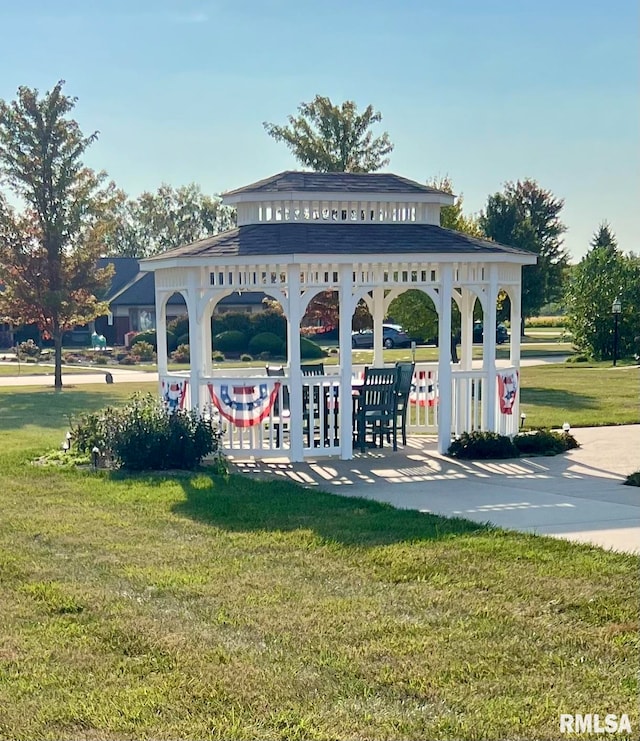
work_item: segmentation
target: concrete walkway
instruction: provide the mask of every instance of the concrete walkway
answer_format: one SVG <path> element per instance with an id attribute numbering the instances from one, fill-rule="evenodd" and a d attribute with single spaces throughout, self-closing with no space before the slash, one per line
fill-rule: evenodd
<path id="1" fill-rule="evenodd" d="M 563 538 L 625 552 L 640 553 L 640 488 L 621 485 L 625 476 L 640 469 L 640 425 L 577 429 L 572 431 L 582 448 L 558 456 L 486 462 L 457 461 L 437 454 L 436 440 L 412 437 L 406 449 L 393 454 L 389 448 L 356 456 L 353 461 L 325 460 L 296 464 L 280 461 L 235 463 L 237 472 L 280 477 L 345 496 L 360 497 L 386 502 L 396 507 L 449 516 L 459 516 L 479 522 L 490 522 L 505 528 Z"/>

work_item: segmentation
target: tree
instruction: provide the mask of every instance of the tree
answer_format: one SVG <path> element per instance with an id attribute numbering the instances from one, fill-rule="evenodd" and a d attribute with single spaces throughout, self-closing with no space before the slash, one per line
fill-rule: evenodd
<path id="1" fill-rule="evenodd" d="M 506 183 L 503 193 L 496 193 L 489 197 L 486 208 L 481 214 L 479 223 L 486 236 L 495 241 L 514 247 L 519 247 L 537 254 L 539 260 L 535 266 L 523 266 L 522 279 L 522 329 L 526 318 L 535 315 L 545 303 L 556 300 L 562 294 L 564 269 L 568 260 L 560 239 L 566 228 L 558 216 L 564 205 L 563 200 L 555 198 L 551 192 L 543 189 L 533 180 L 526 179 L 515 183 Z"/>
<path id="2" fill-rule="evenodd" d="M 219 198 L 203 194 L 197 184 L 193 183 L 176 189 L 163 183 L 155 193 L 144 192 L 138 198 L 124 201 L 119 208 L 117 227 L 110 240 L 108 250 L 111 255 L 135 257 L 147 257 L 210 236 L 232 227 L 235 223 L 235 210 L 222 204 Z"/>
<path id="3" fill-rule="evenodd" d="M 612 315 L 612 306 L 615 299 L 620 298 L 622 309 L 618 322 L 618 350 L 621 357 L 627 356 L 638 350 L 636 339 L 640 334 L 640 258 L 631 254 L 625 255 L 617 248 L 615 237 L 608 226 L 601 225 L 591 241 L 591 249 L 573 269 L 565 296 L 567 311 L 567 324 L 572 334 L 574 343 L 579 350 L 597 360 L 612 359 L 614 350 L 614 319 Z"/>
<path id="4" fill-rule="evenodd" d="M 97 174 L 83 165 L 82 156 L 97 137 L 96 132 L 85 138 L 76 122 L 68 116 L 77 99 L 63 95 L 61 81 L 42 98 L 35 89 L 20 87 L 16 99 L 10 103 L 0 100 L 0 175 L 24 208 L 20 212 L 10 206 L 4 196 L 0 199 L 0 279 L 5 289 L 0 296 L 0 313 L 9 316 L 14 323 L 34 323 L 54 340 L 55 352 L 55 389 L 62 389 L 61 354 L 63 333 L 78 324 L 84 324 L 108 310 L 95 296 L 108 285 L 111 269 L 96 270 L 96 261 L 113 226 L 113 213 L 121 196 L 113 184 L 105 184 L 105 173 Z"/>
<path id="5" fill-rule="evenodd" d="M 263 125 L 268 134 L 276 140 L 284 142 L 302 165 L 310 167 L 317 172 L 372 172 L 380 169 L 389 163 L 388 155 L 394 149 L 386 132 L 374 139 L 370 128 L 383 117 L 370 105 L 359 115 L 354 101 L 346 101 L 340 106 L 333 105 L 329 98 L 317 95 L 312 102 L 299 104 L 297 118 L 291 114 L 288 118 L 289 126 L 283 126 L 265 122 Z"/>
<path id="6" fill-rule="evenodd" d="M 477 218 L 465 215 L 463 211 L 463 195 L 458 195 L 454 204 L 450 206 L 445 206 L 440 209 L 440 226 L 457 231 L 465 233 L 478 238 L 484 238 L 485 236 Z M 440 178 L 434 178 L 426 183 L 427 185 L 450 194 L 454 192 L 451 180 L 448 176 Z"/>

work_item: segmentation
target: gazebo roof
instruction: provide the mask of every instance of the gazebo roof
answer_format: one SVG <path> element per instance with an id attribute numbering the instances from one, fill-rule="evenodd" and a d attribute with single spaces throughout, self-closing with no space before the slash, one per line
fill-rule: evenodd
<path id="1" fill-rule="evenodd" d="M 490 256 L 518 257 L 518 262 L 534 262 L 535 260 L 522 260 L 523 256 L 533 257 L 530 252 L 434 225 L 409 223 L 393 224 L 351 223 L 344 224 L 301 223 L 278 223 L 248 224 L 168 251 L 145 260 L 146 264 L 178 258 L 226 258 L 255 256 L 274 257 L 289 255 L 315 255 L 319 257 L 331 255 L 387 256 L 412 254 L 418 256 L 448 255 L 452 257 L 473 255 L 477 259 Z"/>
<path id="2" fill-rule="evenodd" d="M 253 193 L 257 194 L 284 193 L 288 192 L 305 193 L 319 192 L 326 193 L 346 193 L 397 194 L 420 193 L 452 195 L 443 191 L 391 173 L 366 173 L 285 171 L 253 183 L 224 193 L 224 198 Z"/>

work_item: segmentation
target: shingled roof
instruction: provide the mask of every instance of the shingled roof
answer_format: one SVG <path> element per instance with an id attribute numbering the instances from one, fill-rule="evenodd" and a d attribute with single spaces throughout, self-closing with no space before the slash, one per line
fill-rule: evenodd
<path id="1" fill-rule="evenodd" d="M 522 249 L 510 247 L 431 224 L 342 224 L 267 223 L 246 225 L 170 250 L 145 261 L 151 262 L 175 258 L 204 257 L 209 258 L 256 256 L 275 257 L 294 254 L 315 255 L 319 257 L 333 255 L 387 255 L 412 253 L 416 255 L 443 254 L 495 254 L 516 255 L 531 254 Z"/>
<path id="2" fill-rule="evenodd" d="M 305 192 L 366 193 L 419 193 L 442 194 L 446 192 L 391 173 L 356 173 L 334 172 L 327 173 L 294 171 L 286 171 L 240 188 L 223 193 L 223 197 L 254 193 Z"/>

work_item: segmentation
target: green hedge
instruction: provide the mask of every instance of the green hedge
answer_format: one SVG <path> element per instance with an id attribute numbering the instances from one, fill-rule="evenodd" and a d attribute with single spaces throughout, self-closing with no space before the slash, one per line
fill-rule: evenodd
<path id="1" fill-rule="evenodd" d="M 213 339 L 213 349 L 223 352 L 244 352 L 247 348 L 247 338 L 245 334 L 238 330 L 229 330 L 216 335 Z"/>
<path id="2" fill-rule="evenodd" d="M 269 353 L 273 356 L 282 355 L 284 344 L 282 339 L 272 332 L 262 332 L 254 336 L 249 340 L 248 347 L 248 352 L 255 356 L 265 352 Z"/>

